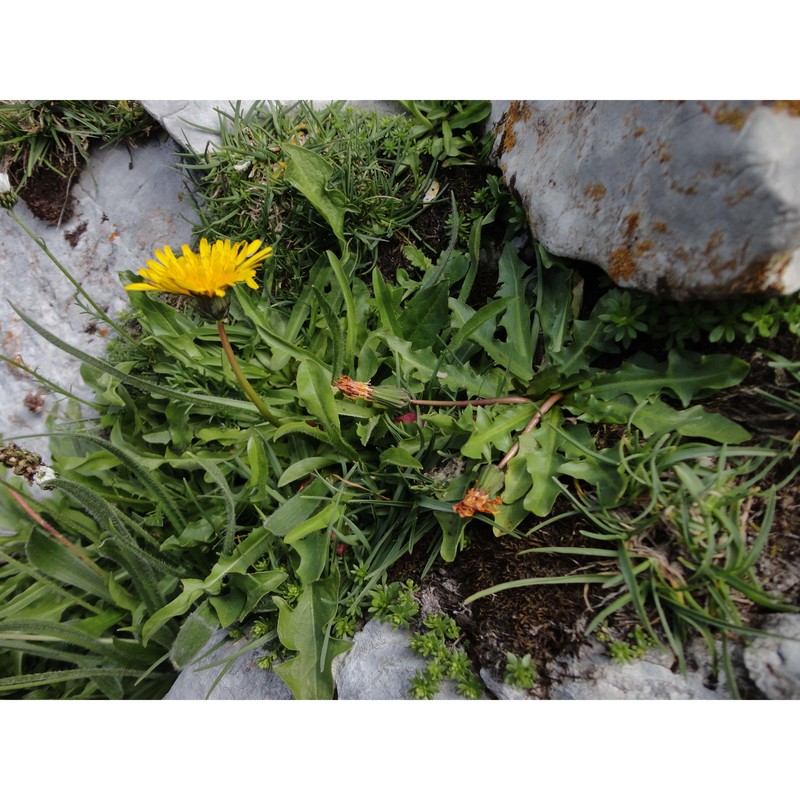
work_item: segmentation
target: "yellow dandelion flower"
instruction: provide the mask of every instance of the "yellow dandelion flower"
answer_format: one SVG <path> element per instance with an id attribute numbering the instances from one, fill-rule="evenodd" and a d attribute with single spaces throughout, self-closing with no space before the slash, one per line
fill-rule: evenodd
<path id="1" fill-rule="evenodd" d="M 224 297 L 227 289 L 239 282 L 245 282 L 251 289 L 259 289 L 254 279 L 256 268 L 273 254 L 270 246 L 261 249 L 261 240 L 233 244 L 230 240 L 218 241 L 212 245 L 204 238 L 200 241 L 198 254 L 193 252 L 188 245 L 182 245 L 182 256 L 176 256 L 168 245 L 161 251 L 155 251 L 156 260 L 147 260 L 148 267 L 137 272 L 145 281 L 124 286 L 127 291 L 153 291 L 207 298 Z"/>
<path id="2" fill-rule="evenodd" d="M 469 489 L 462 500 L 452 506 L 453 510 L 462 518 L 471 517 L 477 512 L 497 514 L 502 504 L 502 499 L 498 497 L 491 500 L 487 491 L 473 487 Z"/>

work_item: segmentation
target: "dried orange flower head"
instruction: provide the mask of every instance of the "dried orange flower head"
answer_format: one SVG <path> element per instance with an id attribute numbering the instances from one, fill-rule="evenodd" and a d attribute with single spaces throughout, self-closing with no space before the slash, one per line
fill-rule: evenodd
<path id="1" fill-rule="evenodd" d="M 342 376 L 333 383 L 334 387 L 340 391 L 347 397 L 351 399 L 361 399 L 372 400 L 373 390 L 369 382 L 364 382 L 356 381 L 347 376 Z"/>
<path id="2" fill-rule="evenodd" d="M 490 499 L 489 492 L 485 490 L 474 487 L 468 490 L 462 500 L 452 506 L 453 510 L 462 518 L 473 516 L 477 512 L 497 514 L 502 504 L 502 499 L 498 497 Z"/>
<path id="3" fill-rule="evenodd" d="M 340 390 L 348 399 L 362 399 L 398 409 L 403 409 L 409 405 L 409 393 L 403 388 L 382 385 L 374 387 L 368 382 L 355 381 L 347 376 L 342 376 L 333 383 L 334 388 Z"/>

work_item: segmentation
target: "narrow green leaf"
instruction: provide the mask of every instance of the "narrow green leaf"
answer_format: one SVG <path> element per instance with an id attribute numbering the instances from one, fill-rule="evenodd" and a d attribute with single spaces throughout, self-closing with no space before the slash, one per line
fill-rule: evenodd
<path id="1" fill-rule="evenodd" d="M 106 586 L 106 572 L 99 568 L 93 569 L 75 553 L 51 536 L 34 527 L 29 537 L 26 547 L 26 552 L 31 564 L 46 575 L 68 585 L 77 587 L 99 598 L 112 601 Z"/>
<path id="2" fill-rule="evenodd" d="M 222 554 L 229 555 L 233 549 L 235 534 L 237 529 L 236 522 L 236 507 L 235 500 L 225 477 L 219 468 L 210 460 L 197 457 L 189 451 L 187 455 L 204 469 L 220 489 L 226 512 L 227 521 L 225 534 L 223 539 Z"/>
<path id="3" fill-rule="evenodd" d="M 342 260 L 336 257 L 331 251 L 327 251 L 327 257 L 345 304 L 345 336 L 344 351 L 342 355 L 345 370 L 350 371 L 352 367 L 355 350 L 356 338 L 360 327 L 355 305 L 355 301 L 348 278 L 345 273 L 344 266 L 345 255 L 343 254 Z"/>
<path id="4" fill-rule="evenodd" d="M 380 458 L 381 465 L 392 465 L 404 468 L 414 469 L 420 471 L 424 468 L 421 462 L 412 455 L 404 447 L 397 446 L 385 448 L 381 453 Z"/>
<path id="5" fill-rule="evenodd" d="M 84 633 L 68 623 L 47 621 L 34 619 L 18 619 L 12 621 L 0 622 L 0 634 L 11 633 L 17 633 L 27 637 L 45 637 L 81 648 L 104 658 L 112 664 L 117 660 L 117 656 L 110 644 L 90 634 Z"/>
<path id="6" fill-rule="evenodd" d="M 308 519 L 298 524 L 285 534 L 284 541 L 288 544 L 293 544 L 309 534 L 322 529 L 327 531 L 336 523 L 341 513 L 341 507 L 336 503 L 328 504 L 318 512 Z"/>
<path id="7" fill-rule="evenodd" d="M 305 477 L 311 473 L 330 465 L 334 464 L 341 463 L 341 457 L 333 455 L 328 456 L 318 456 L 305 458 L 290 464 L 282 474 L 277 485 L 279 489 Z"/>
<path id="8" fill-rule="evenodd" d="M 346 347 L 345 336 L 338 318 L 328 300 L 313 286 L 316 299 L 323 314 L 329 332 L 332 350 L 331 367 L 330 371 L 331 381 L 335 380 L 345 372 L 345 355 Z"/>
<path id="9" fill-rule="evenodd" d="M 526 298 L 527 290 L 524 276 L 529 267 L 522 262 L 513 246 L 508 242 L 504 248 L 498 263 L 500 288 L 497 293 L 500 298 L 510 298 L 511 304 L 501 319 L 500 324 L 506 331 L 507 352 L 509 357 L 508 366 L 512 373 L 522 380 L 530 380 L 533 376 L 533 351 L 535 344 L 535 330 L 532 324 L 530 306 Z"/>
<path id="10" fill-rule="evenodd" d="M 83 682 L 98 678 L 121 677 L 140 677 L 141 670 L 134 670 L 107 668 L 100 668 L 86 668 L 35 673 L 5 678 L 0 678 L 0 693 L 16 691 L 71 681 L 79 681 Z"/>
<path id="11" fill-rule="evenodd" d="M 402 338 L 402 332 L 395 308 L 391 293 L 384 280 L 379 269 L 375 267 L 372 273 L 372 277 L 373 291 L 380 318 L 383 326 L 394 336 L 398 338 Z"/>
<path id="12" fill-rule="evenodd" d="M 518 588 L 552 585 L 571 584 L 603 584 L 608 582 L 610 578 L 615 577 L 616 573 L 568 575 L 522 579 L 498 584 L 483 590 L 476 592 L 464 599 L 463 603 L 467 605 L 478 599 L 503 591 Z"/>
<path id="13" fill-rule="evenodd" d="M 266 496 L 265 489 L 268 485 L 270 472 L 265 441 L 262 434 L 256 429 L 252 429 L 247 442 L 247 458 L 249 469 L 249 475 L 247 486 L 251 493 L 251 502 L 257 503 L 262 501 Z"/>
<path id="14" fill-rule="evenodd" d="M 304 361 L 298 368 L 296 380 L 300 401 L 317 420 L 321 423 L 326 434 L 337 449 L 348 458 L 355 461 L 359 460 L 358 453 L 342 438 L 339 418 L 331 384 L 329 378 L 329 373 L 314 362 Z"/>

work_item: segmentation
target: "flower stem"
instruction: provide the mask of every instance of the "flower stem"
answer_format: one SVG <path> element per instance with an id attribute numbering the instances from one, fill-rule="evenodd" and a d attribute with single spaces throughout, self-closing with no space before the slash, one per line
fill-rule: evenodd
<path id="1" fill-rule="evenodd" d="M 516 396 L 510 396 L 508 397 L 482 399 L 474 399 L 457 401 L 437 400 L 427 400 L 409 399 L 408 403 L 414 405 L 432 406 L 441 407 L 456 407 L 483 406 L 499 404 L 523 404 L 532 402 L 529 398 Z"/>
<path id="2" fill-rule="evenodd" d="M 57 531 L 53 526 L 48 523 L 26 503 L 24 499 L 14 490 L 7 486 L 6 487 L 14 499 L 30 517 L 46 531 L 74 553 L 89 567 L 99 575 L 105 578 L 105 573 L 82 549 L 78 547 Z"/>
<path id="3" fill-rule="evenodd" d="M 541 404 L 536 413 L 526 426 L 520 435 L 521 436 L 533 430 L 538 424 L 545 413 L 559 400 L 563 397 L 563 392 L 557 392 L 549 397 Z M 502 470 L 506 468 L 511 459 L 516 455 L 519 449 L 519 439 L 517 441 L 498 464 L 498 468 Z"/>
<path id="4" fill-rule="evenodd" d="M 265 420 L 277 427 L 281 424 L 281 421 L 273 415 L 262 399 L 257 394 L 243 373 L 234 353 L 229 340 L 222 320 L 217 320 L 217 327 L 223 349 L 226 355 L 232 370 L 246 396 L 251 400 Z"/>

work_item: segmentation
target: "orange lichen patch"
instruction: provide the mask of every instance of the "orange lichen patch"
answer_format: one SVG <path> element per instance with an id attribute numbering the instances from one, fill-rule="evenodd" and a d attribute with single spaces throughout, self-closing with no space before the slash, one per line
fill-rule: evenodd
<path id="1" fill-rule="evenodd" d="M 633 239 L 635 235 L 636 229 L 638 227 L 639 217 L 640 216 L 638 212 L 632 212 L 623 219 L 624 226 L 623 233 L 624 238 L 629 241 Z"/>
<path id="2" fill-rule="evenodd" d="M 690 254 L 683 246 L 679 246 L 674 249 L 673 254 L 677 259 L 685 263 L 687 263 L 690 259 Z"/>
<path id="3" fill-rule="evenodd" d="M 774 111 L 786 112 L 791 116 L 800 116 L 800 100 L 778 100 L 773 102 L 772 107 Z"/>
<path id="4" fill-rule="evenodd" d="M 115 230 L 108 237 L 108 241 L 111 242 L 115 241 L 115 239 L 119 237 L 119 232 Z"/>
<path id="5" fill-rule="evenodd" d="M 743 273 L 738 276 L 727 285 L 726 290 L 736 294 L 758 294 L 774 292 L 782 293 L 782 275 L 792 258 L 793 252 L 781 252 L 768 257 L 759 257 L 749 263 Z"/>
<path id="6" fill-rule="evenodd" d="M 501 123 L 502 133 L 498 150 L 502 154 L 510 151 L 515 147 L 516 140 L 514 128 L 520 120 L 525 121 L 530 120 L 531 113 L 530 109 L 524 101 L 512 101 L 504 115 L 503 119 Z"/>
<path id="7" fill-rule="evenodd" d="M 737 205 L 742 200 L 752 195 L 754 191 L 754 187 L 744 187 L 732 195 L 727 195 L 723 198 L 723 202 L 730 207 Z"/>
<path id="8" fill-rule="evenodd" d="M 630 250 L 626 247 L 620 247 L 613 251 L 610 258 L 608 270 L 609 276 L 616 282 L 629 279 L 635 271 L 636 265 Z"/>
<path id="9" fill-rule="evenodd" d="M 711 171 L 711 178 L 717 178 L 723 175 L 728 176 L 733 175 L 733 171 L 731 167 L 730 163 L 725 163 L 717 161 L 715 162 Z"/>
<path id="10" fill-rule="evenodd" d="M 668 233 L 669 231 L 667 224 L 661 221 L 656 221 L 651 224 L 654 231 L 661 233 Z"/>
<path id="11" fill-rule="evenodd" d="M 683 194 L 690 195 L 696 195 L 698 192 L 697 188 L 692 186 L 684 187 L 680 186 L 673 180 L 670 184 L 670 188 Z"/>
<path id="12" fill-rule="evenodd" d="M 718 258 L 713 258 L 706 262 L 707 269 L 716 277 L 721 278 L 727 273 L 736 270 L 737 266 L 737 261 L 734 259 L 729 259 L 725 261 L 722 261 Z"/>
<path id="13" fill-rule="evenodd" d="M 717 277 L 721 277 L 730 272 L 737 269 L 738 264 L 736 258 L 729 258 L 723 261 L 719 252 L 718 252 L 723 245 L 725 240 L 724 230 L 718 229 L 711 233 L 702 254 L 705 260 L 705 269 L 709 271 Z"/>
<path id="14" fill-rule="evenodd" d="M 641 254 L 653 249 L 654 246 L 652 241 L 648 239 L 637 243 L 635 249 L 637 255 L 641 255 Z"/>
<path id="15" fill-rule="evenodd" d="M 11 353 L 18 352 L 19 348 L 19 335 L 8 329 L 5 333 L 0 344 L 0 349 L 6 356 L 10 356 Z"/>
<path id="16" fill-rule="evenodd" d="M 711 256 L 715 250 L 719 248 L 723 241 L 724 237 L 723 231 L 719 229 L 713 232 L 712 232 L 710 236 L 703 252 L 706 257 Z"/>
<path id="17" fill-rule="evenodd" d="M 597 183 L 587 186 L 584 190 L 584 196 L 593 200 L 597 201 L 601 200 L 606 195 L 607 191 L 606 187 L 602 184 Z"/>
<path id="18" fill-rule="evenodd" d="M 646 129 L 645 128 L 640 126 L 636 128 L 633 132 L 633 136 L 638 138 L 642 136 L 646 131 Z"/>
<path id="19" fill-rule="evenodd" d="M 729 125 L 734 130 L 741 130 L 750 115 L 750 111 L 745 112 L 741 108 L 735 107 L 729 107 L 727 103 L 723 103 L 714 114 L 713 119 L 719 124 Z"/>

